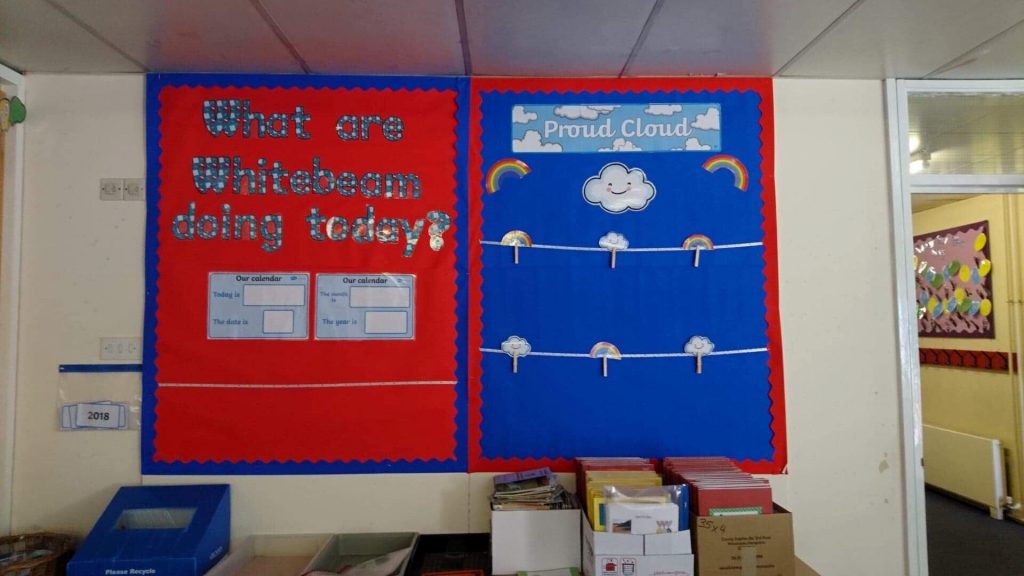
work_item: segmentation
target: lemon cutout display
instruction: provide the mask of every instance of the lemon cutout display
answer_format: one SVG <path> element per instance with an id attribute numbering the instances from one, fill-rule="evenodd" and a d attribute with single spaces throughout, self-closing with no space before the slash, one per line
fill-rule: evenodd
<path id="1" fill-rule="evenodd" d="M 955 288 L 954 295 L 955 301 L 958 303 L 963 302 L 966 297 L 966 291 L 962 288 Z"/>
<path id="2" fill-rule="evenodd" d="M 988 299 L 982 299 L 980 306 L 980 313 L 986 317 L 990 315 L 992 311 L 992 302 Z"/>
<path id="3" fill-rule="evenodd" d="M 991 260 L 984 259 L 979 263 L 978 270 L 981 277 L 985 277 L 991 272 L 992 266 Z"/>
<path id="4" fill-rule="evenodd" d="M 970 281 L 971 277 L 971 268 L 968 266 L 962 266 L 959 271 L 959 277 L 962 282 L 966 283 Z"/>
<path id="5" fill-rule="evenodd" d="M 987 236 L 984 232 L 980 232 L 976 238 L 974 243 L 974 247 L 975 251 L 979 251 L 983 250 L 987 243 Z"/>

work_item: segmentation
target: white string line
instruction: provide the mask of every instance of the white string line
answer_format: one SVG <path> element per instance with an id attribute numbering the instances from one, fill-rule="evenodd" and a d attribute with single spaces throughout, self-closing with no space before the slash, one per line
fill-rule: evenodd
<path id="1" fill-rule="evenodd" d="M 621 358 L 637 358 L 641 359 L 650 358 L 696 357 L 696 354 L 684 353 L 661 353 L 639 354 L 621 354 Z M 540 352 L 532 351 L 528 354 L 520 357 L 536 356 L 553 357 L 582 358 L 593 358 L 589 353 L 572 353 L 550 352 Z M 721 355 L 721 356 L 754 353 L 768 352 L 768 348 L 751 348 L 747 349 L 716 351 L 702 355 L 702 357 Z M 495 353 L 506 354 L 501 349 L 481 348 L 480 351 L 486 353 Z"/>
<path id="2" fill-rule="evenodd" d="M 335 383 L 313 384 L 237 384 L 215 383 L 158 383 L 158 387 L 163 388 L 246 388 L 269 389 L 316 388 L 343 388 L 408 386 L 427 385 L 450 386 L 457 384 L 457 381 L 437 380 L 429 381 L 408 381 L 374 382 Z"/>
<path id="3" fill-rule="evenodd" d="M 611 252 L 610 249 L 598 247 L 568 246 L 541 244 L 533 244 L 529 246 L 519 246 L 520 249 L 538 249 L 593 252 Z M 618 249 L 614 252 L 665 252 L 688 251 L 693 251 L 697 250 L 693 248 L 673 247 L 651 247 L 647 248 L 634 248 Z M 747 243 L 726 244 L 716 245 L 712 248 L 700 248 L 701 251 L 710 251 L 722 249 L 747 248 L 752 247 L 762 246 L 763 242 L 751 242 Z M 481 240 L 479 244 L 486 245 L 503 246 L 514 248 L 512 245 L 503 244 L 498 241 Z"/>

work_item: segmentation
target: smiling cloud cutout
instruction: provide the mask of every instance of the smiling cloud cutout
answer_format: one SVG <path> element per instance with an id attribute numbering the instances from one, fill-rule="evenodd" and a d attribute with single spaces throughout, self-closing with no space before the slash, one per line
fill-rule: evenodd
<path id="1" fill-rule="evenodd" d="M 525 357 L 533 350 L 527 339 L 514 335 L 502 342 L 501 349 L 506 354 L 511 357 Z"/>
<path id="2" fill-rule="evenodd" d="M 630 210 L 635 211 L 643 211 L 655 197 L 656 191 L 654 184 L 648 181 L 644 172 L 638 168 L 630 168 L 620 163 L 611 163 L 604 166 L 598 175 L 588 178 L 583 187 L 583 196 L 588 203 L 599 206 L 606 211 L 613 214 L 620 214 Z"/>

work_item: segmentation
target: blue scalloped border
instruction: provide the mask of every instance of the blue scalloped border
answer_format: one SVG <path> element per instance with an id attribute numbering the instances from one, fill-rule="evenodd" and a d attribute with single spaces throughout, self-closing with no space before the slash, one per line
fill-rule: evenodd
<path id="1" fill-rule="evenodd" d="M 143 389 L 141 455 L 141 473 L 159 475 L 240 474 L 262 475 L 283 474 L 467 472 L 468 290 L 468 205 L 467 176 L 469 117 L 469 79 L 461 77 L 316 76 L 308 75 L 220 74 L 147 74 L 146 90 L 147 207 L 145 257 L 145 306 L 142 373 Z M 446 460 L 350 461 L 313 461 L 164 462 L 155 462 L 156 412 L 156 327 L 158 243 L 160 168 L 159 94 L 164 87 L 199 86 L 210 87 L 243 86 L 257 88 L 320 88 L 414 90 L 454 90 L 456 94 L 456 154 L 455 158 L 456 200 L 455 212 L 456 240 L 456 441 L 455 458 Z"/>

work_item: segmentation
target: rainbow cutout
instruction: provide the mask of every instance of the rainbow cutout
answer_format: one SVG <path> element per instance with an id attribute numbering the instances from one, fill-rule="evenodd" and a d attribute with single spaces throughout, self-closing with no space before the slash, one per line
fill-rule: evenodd
<path id="1" fill-rule="evenodd" d="M 682 246 L 686 250 L 710 250 L 714 249 L 714 242 L 708 237 L 701 234 L 695 234 L 686 238 Z"/>
<path id="2" fill-rule="evenodd" d="M 620 350 L 615 345 L 608 342 L 597 342 L 592 348 L 590 352 L 590 358 L 608 358 L 617 360 L 621 360 L 622 356 Z"/>
<path id="3" fill-rule="evenodd" d="M 486 186 L 487 192 L 492 194 L 496 192 L 500 189 L 500 180 L 507 175 L 513 175 L 517 178 L 521 178 L 530 173 L 530 169 L 527 164 L 519 160 L 512 158 L 507 158 L 499 161 L 492 165 L 486 176 Z"/>
<path id="4" fill-rule="evenodd" d="M 694 251 L 694 259 L 693 263 L 694 267 L 699 267 L 701 250 L 714 250 L 714 244 L 710 238 L 701 234 L 694 234 L 685 239 L 682 246 L 684 250 Z"/>
<path id="5" fill-rule="evenodd" d="M 501 240 L 501 244 L 506 246 L 527 247 L 532 246 L 532 239 L 526 232 L 519 230 L 513 230 L 506 233 Z"/>
<path id="6" fill-rule="evenodd" d="M 519 230 L 513 230 L 506 233 L 501 240 L 501 245 L 513 247 L 514 261 L 515 265 L 519 263 L 519 247 L 532 247 L 532 239 L 526 232 Z"/>
<path id="7" fill-rule="evenodd" d="M 733 173 L 734 179 L 734 186 L 742 191 L 746 191 L 748 186 L 749 176 L 746 168 L 738 158 L 730 155 L 720 154 L 711 157 L 703 163 L 703 168 L 709 172 L 715 172 L 721 169 L 725 169 Z"/>
<path id="8" fill-rule="evenodd" d="M 622 356 L 619 350 L 615 345 L 608 342 L 597 342 L 592 348 L 590 352 L 590 357 L 595 358 L 600 358 L 602 361 L 602 377 L 608 377 L 608 359 L 621 360 Z"/>

